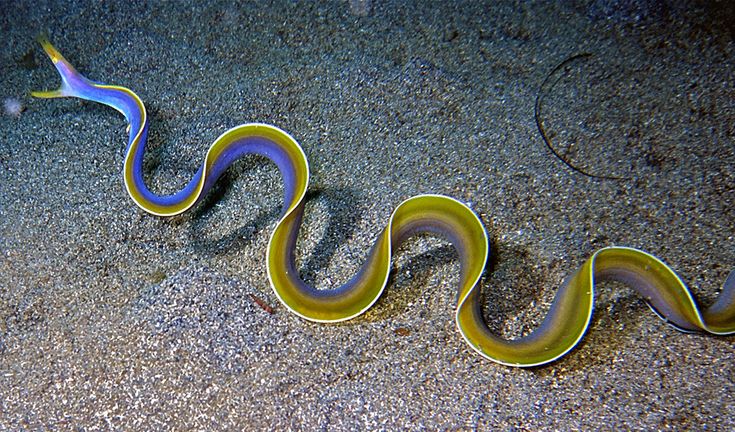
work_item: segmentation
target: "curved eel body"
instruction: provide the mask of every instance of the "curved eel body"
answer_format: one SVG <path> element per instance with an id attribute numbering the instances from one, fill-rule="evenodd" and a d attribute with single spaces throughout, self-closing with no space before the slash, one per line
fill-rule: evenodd
<path id="1" fill-rule="evenodd" d="M 44 37 L 40 42 L 61 76 L 62 84 L 58 90 L 31 93 L 38 98 L 74 97 L 105 104 L 121 112 L 129 123 L 129 137 L 123 171 L 125 185 L 132 200 L 144 211 L 159 216 L 177 215 L 194 206 L 211 188 L 220 174 L 237 159 L 247 154 L 258 154 L 268 157 L 277 165 L 284 180 L 284 203 L 281 217 L 270 238 L 267 251 L 267 271 L 270 284 L 281 303 L 290 311 L 308 320 L 323 322 L 335 322 L 351 319 L 365 312 L 379 298 L 387 283 L 393 249 L 406 238 L 417 233 L 428 232 L 447 238 L 458 251 L 461 267 L 456 323 L 460 332 L 470 346 L 484 357 L 505 365 L 526 367 L 546 364 L 560 358 L 576 346 L 589 326 L 593 308 L 595 281 L 604 278 L 619 280 L 635 288 L 657 314 L 682 331 L 727 335 L 735 332 L 735 272 L 729 276 L 716 303 L 701 311 L 686 286 L 670 268 L 658 259 L 640 250 L 622 247 L 609 247 L 597 251 L 560 288 L 543 323 L 529 335 L 513 340 L 502 339 L 489 330 L 482 313 L 479 283 L 489 255 L 488 239 L 484 226 L 472 210 L 455 199 L 437 195 L 420 195 L 402 202 L 390 216 L 387 226 L 378 237 L 366 261 L 356 275 L 340 288 L 322 290 L 309 286 L 302 281 L 295 266 L 294 251 L 304 209 L 304 198 L 309 179 L 308 163 L 302 148 L 290 135 L 276 127 L 264 124 L 244 124 L 226 131 L 216 139 L 207 152 L 201 168 L 181 191 L 167 196 L 157 196 L 146 187 L 142 174 L 143 158 L 148 131 L 148 117 L 143 103 L 137 95 L 127 88 L 93 82 L 80 75 Z"/>

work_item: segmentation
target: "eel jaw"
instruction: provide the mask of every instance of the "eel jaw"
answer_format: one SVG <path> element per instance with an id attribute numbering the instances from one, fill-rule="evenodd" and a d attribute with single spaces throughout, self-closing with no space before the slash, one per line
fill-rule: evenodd
<path id="1" fill-rule="evenodd" d="M 41 91 L 31 91 L 31 96 L 44 99 L 77 96 L 80 94 L 79 90 L 88 84 L 88 80 L 80 74 L 76 70 L 51 43 L 45 34 L 40 34 L 37 39 L 57 70 L 62 80 L 60 88 L 55 90 Z"/>

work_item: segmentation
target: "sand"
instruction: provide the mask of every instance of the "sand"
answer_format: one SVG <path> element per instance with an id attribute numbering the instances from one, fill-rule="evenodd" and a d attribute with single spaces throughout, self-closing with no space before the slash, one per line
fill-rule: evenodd
<path id="1" fill-rule="evenodd" d="M 552 365 L 525 371 L 494 364 L 471 351 L 453 325 L 459 266 L 454 251 L 441 239 L 420 236 L 399 249 L 387 292 L 366 315 L 339 325 L 313 324 L 294 316 L 278 303 L 267 282 L 264 262 L 267 240 L 280 212 L 282 185 L 275 166 L 254 156 L 234 164 L 205 203 L 185 215 L 164 220 L 144 213 L 127 197 L 120 175 L 126 135 L 124 118 L 108 107 L 76 100 L 31 100 L 28 90 L 56 87 L 59 78 L 33 38 L 44 30 L 67 58 L 89 78 L 132 88 L 146 101 L 152 123 L 145 178 L 157 193 L 174 192 L 196 171 L 209 144 L 225 129 L 246 122 L 267 122 L 287 130 L 302 144 L 312 167 L 312 183 L 298 250 L 302 277 L 319 287 L 333 287 L 353 276 L 395 205 L 414 194 L 443 193 L 469 203 L 486 223 L 494 255 L 483 287 L 487 320 L 496 333 L 515 338 L 538 326 L 560 282 L 601 246 L 626 245 L 650 251 L 675 268 L 703 304 L 711 304 L 735 261 L 735 67 L 735 8 L 725 2 L 694 2 L 685 8 L 668 1 L 462 2 L 253 2 L 238 7 L 227 2 L 1 2 L 0 97 L 19 100 L 26 110 L 0 120 L 0 430 L 621 430 L 734 430 L 735 354 L 732 338 L 681 334 L 657 318 L 627 286 L 602 283 L 591 328 L 580 347 Z M 588 52 L 559 71 L 544 90 L 542 120 L 556 150 L 581 170 L 625 179 L 600 181 L 571 170 L 549 151 L 536 128 L 533 107 L 542 82 L 563 59 Z"/>

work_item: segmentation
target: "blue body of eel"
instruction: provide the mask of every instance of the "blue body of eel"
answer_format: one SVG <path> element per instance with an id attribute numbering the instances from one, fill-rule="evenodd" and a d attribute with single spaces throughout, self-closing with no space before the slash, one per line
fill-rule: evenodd
<path id="1" fill-rule="evenodd" d="M 660 317 L 682 331 L 727 335 L 735 333 L 735 272 L 730 274 L 717 301 L 707 309 L 700 310 L 686 286 L 668 266 L 653 256 L 637 249 L 622 247 L 609 247 L 598 250 L 559 289 L 547 315 L 540 326 L 527 336 L 512 340 L 501 339 L 487 328 L 481 308 L 479 282 L 489 255 L 488 237 L 480 219 L 465 205 L 452 198 L 438 195 L 419 195 L 404 201 L 393 212 L 386 227 L 378 237 L 365 263 L 354 277 L 340 288 L 319 290 L 304 284 L 295 266 L 294 251 L 304 208 L 304 198 L 309 179 L 308 163 L 302 148 L 289 134 L 271 125 L 254 123 L 237 126 L 221 134 L 210 147 L 199 170 L 182 190 L 167 196 L 158 196 L 147 188 L 143 179 L 143 158 L 148 132 L 148 118 L 143 101 L 128 88 L 94 82 L 79 74 L 44 37 L 40 42 L 61 76 L 63 85 L 57 90 L 32 93 L 39 98 L 74 97 L 105 104 L 121 112 L 129 122 L 129 137 L 123 171 L 125 186 L 132 200 L 144 211 L 160 216 L 170 216 L 182 213 L 193 206 L 208 192 L 222 172 L 237 159 L 247 154 L 258 154 L 268 157 L 277 165 L 284 181 L 284 203 L 281 217 L 270 239 L 266 256 L 269 281 L 277 297 L 288 310 L 308 320 L 323 322 L 335 322 L 351 319 L 365 312 L 381 295 L 387 283 L 393 249 L 411 234 L 429 232 L 447 238 L 458 251 L 461 267 L 460 285 L 455 318 L 459 331 L 471 347 L 486 358 L 505 365 L 522 367 L 542 365 L 558 359 L 576 346 L 588 328 L 592 314 L 596 280 L 607 278 L 621 281 L 634 288 Z"/>

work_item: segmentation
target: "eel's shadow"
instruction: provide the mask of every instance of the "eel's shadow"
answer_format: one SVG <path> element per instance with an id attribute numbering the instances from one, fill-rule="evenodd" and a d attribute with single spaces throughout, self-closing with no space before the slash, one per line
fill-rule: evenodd
<path id="1" fill-rule="evenodd" d="M 349 207 L 347 203 L 358 203 L 356 190 L 345 188 L 321 188 L 307 191 L 305 198 L 307 209 L 301 230 L 310 228 L 308 207 L 318 202 L 326 209 L 327 220 L 323 223 L 326 227 L 322 236 L 298 268 L 304 283 L 314 286 L 317 274 L 323 269 L 327 267 L 340 245 L 351 238 L 363 212 L 360 206 Z M 206 235 L 209 225 L 208 216 L 214 211 L 214 205 L 225 197 L 232 183 L 236 178 L 236 174 L 232 174 L 227 171 L 221 177 L 207 196 L 197 208 L 192 218 L 190 236 L 193 240 L 192 248 L 206 256 L 223 255 L 249 246 L 258 230 L 265 228 L 280 217 L 282 208 L 278 206 L 260 210 L 255 217 L 241 223 L 239 228 L 224 236 L 213 238 Z"/>
<path id="2" fill-rule="evenodd" d="M 420 298 L 425 290 L 434 289 L 428 283 L 434 269 L 458 260 L 457 252 L 451 244 L 443 244 L 408 258 L 405 263 L 399 266 L 393 265 L 390 271 L 389 278 L 384 292 L 376 304 L 361 319 L 372 322 L 395 319 Z M 429 311 L 424 307 L 415 311 L 422 318 Z M 408 253 L 406 248 L 400 247 L 398 251 L 398 255 Z M 459 282 L 459 272 L 452 276 Z M 340 325 L 348 325 L 352 321 L 348 321 Z"/>

